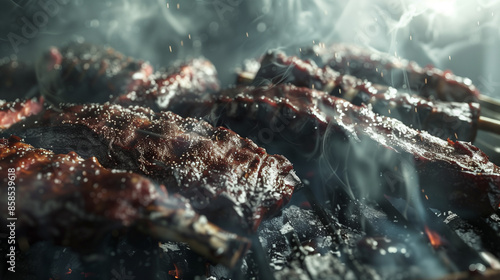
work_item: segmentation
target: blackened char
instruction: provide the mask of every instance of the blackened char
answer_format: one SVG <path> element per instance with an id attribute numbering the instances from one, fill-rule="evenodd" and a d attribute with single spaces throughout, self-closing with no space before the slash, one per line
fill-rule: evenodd
<path id="1" fill-rule="evenodd" d="M 215 128 L 205 122 L 189 118 L 185 119 L 170 112 L 155 113 L 149 109 L 138 107 L 125 108 L 118 105 L 92 105 L 74 106 L 69 105 L 53 110 L 49 109 L 40 115 L 12 128 L 9 132 L 25 137 L 27 142 L 59 152 L 74 150 L 86 156 L 96 156 L 105 167 L 130 170 L 143 174 L 165 185 L 170 192 L 178 192 L 189 199 L 194 208 L 203 212 L 210 220 L 224 228 L 247 233 L 255 230 L 263 218 L 272 215 L 287 203 L 299 181 L 290 162 L 282 156 L 268 154 L 254 143 L 225 128 Z"/>
<path id="2" fill-rule="evenodd" d="M 12 125 L 24 119 L 29 116 L 39 114 L 43 109 L 43 97 L 35 98 L 29 99 L 22 101 L 18 100 L 10 102 L 7 102 L 3 100 L 0 100 L 0 130 L 7 129 Z"/>
<path id="3" fill-rule="evenodd" d="M 167 108 L 171 99 L 183 95 L 201 95 L 205 93 L 216 92 L 220 90 L 220 87 L 215 66 L 208 60 L 201 58 L 197 58 L 184 63 L 173 66 L 166 72 L 158 72 L 151 76 L 149 80 L 140 87 L 117 98 L 114 103 L 122 105 L 138 105 L 148 107 L 157 111 Z"/>
<path id="4" fill-rule="evenodd" d="M 0 194 L 2 201 L 7 201 L 8 194 L 15 193 L 16 240 L 25 240 L 31 243 L 42 240 L 49 240 L 58 245 L 68 246 L 86 253 L 91 253 L 101 238 L 112 231 L 134 227 L 159 240 L 166 240 L 186 242 L 198 253 L 215 261 L 232 267 L 248 247 L 248 240 L 220 229 L 195 212 L 187 200 L 178 195 L 168 194 L 164 186 L 155 184 L 145 177 L 134 173 L 103 168 L 96 158 L 83 159 L 73 152 L 66 154 L 56 154 L 44 149 L 36 149 L 32 146 L 22 142 L 18 137 L 13 136 L 8 139 L 0 139 L 0 169 L 5 174 Z M 9 216 L 6 206 L 0 212 L 4 222 Z M 14 184 L 9 184 L 7 173 L 11 179 Z"/>
<path id="5" fill-rule="evenodd" d="M 377 84 L 348 75 L 343 75 L 327 66 L 319 68 L 312 60 L 302 60 L 293 56 L 287 56 L 281 52 L 267 54 L 262 60 L 261 67 L 254 80 L 254 84 L 262 84 L 266 82 L 279 83 L 290 83 L 297 86 L 303 86 L 328 92 L 332 95 L 340 97 L 349 101 L 355 105 L 370 105 L 373 111 L 379 114 L 398 119 L 410 127 L 428 131 L 433 135 L 445 139 L 456 139 L 464 141 L 473 141 L 477 132 L 478 121 L 480 114 L 480 107 L 478 103 L 472 102 L 452 102 L 428 99 L 418 95 L 411 95 L 403 90 Z"/>
<path id="6" fill-rule="evenodd" d="M 109 100 L 111 96 L 116 96 L 136 89 L 146 82 L 148 78 L 153 72 L 152 66 L 143 61 L 129 58 L 109 47 L 95 45 L 87 43 L 72 43 L 62 48 L 52 47 L 41 56 L 36 66 L 38 80 L 42 93 L 54 103 L 65 102 L 83 103 L 90 102 L 104 102 Z"/>
<path id="7" fill-rule="evenodd" d="M 273 86 L 256 88 L 251 87 L 230 89 L 217 96 L 196 99 L 190 98 L 179 99 L 172 103 L 170 109 L 182 115 L 206 117 L 220 124 L 224 124 L 244 136 L 257 135 L 256 139 L 270 147 L 279 148 L 281 153 L 290 158 L 297 154 L 308 154 L 308 158 L 316 159 L 324 164 L 320 168 L 325 168 L 340 178 L 346 188 L 353 186 L 352 190 L 362 196 L 377 196 L 381 193 L 392 194 L 414 199 L 419 197 L 433 207 L 441 209 L 451 209 L 465 216 L 473 216 L 489 214 L 498 210 L 500 199 L 500 169 L 488 160 L 487 155 L 472 145 L 464 142 L 445 141 L 433 136 L 426 132 L 413 129 L 394 119 L 378 115 L 366 107 L 353 105 L 346 100 L 329 95 L 325 92 L 288 85 Z M 311 164 L 310 169 L 317 168 Z"/>
<path id="8" fill-rule="evenodd" d="M 383 53 L 370 51 L 359 46 L 347 44 L 334 44 L 325 48 L 319 47 L 315 47 L 311 50 L 312 56 L 305 54 L 309 57 L 319 57 L 321 63 L 329 66 L 343 74 L 348 74 L 380 84 L 392 86 L 399 89 L 404 88 L 408 88 L 420 95 L 427 98 L 433 98 L 444 101 L 471 102 L 478 102 L 479 92 L 470 79 L 457 76 L 449 71 L 443 71 L 432 66 L 421 67 L 415 62 L 401 59 L 391 55 Z"/>

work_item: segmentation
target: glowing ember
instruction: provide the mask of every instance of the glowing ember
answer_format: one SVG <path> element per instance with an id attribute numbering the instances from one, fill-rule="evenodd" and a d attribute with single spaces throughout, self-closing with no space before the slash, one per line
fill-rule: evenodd
<path id="1" fill-rule="evenodd" d="M 175 270 L 171 270 L 167 273 L 170 275 L 174 276 L 175 279 L 179 279 L 180 277 L 182 272 L 181 271 L 176 264 L 174 264 Z"/>
<path id="2" fill-rule="evenodd" d="M 432 246 L 437 249 L 443 245 L 443 241 L 439 234 L 433 231 L 426 226 L 425 225 L 424 230 Z"/>

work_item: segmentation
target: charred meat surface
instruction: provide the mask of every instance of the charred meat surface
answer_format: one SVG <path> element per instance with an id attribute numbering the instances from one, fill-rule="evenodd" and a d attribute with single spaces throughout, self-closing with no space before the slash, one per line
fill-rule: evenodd
<path id="1" fill-rule="evenodd" d="M 431 66 L 421 67 L 415 62 L 401 59 L 391 55 L 372 51 L 355 45 L 345 44 L 334 44 L 326 48 L 316 47 L 311 50 L 312 55 L 305 54 L 306 57 L 314 58 L 318 56 L 321 63 L 329 66 L 333 69 L 341 73 L 355 76 L 379 84 L 388 85 L 397 88 L 410 89 L 420 95 L 427 98 L 433 98 L 444 101 L 469 102 L 478 102 L 479 92 L 470 79 L 457 76 L 449 71 L 443 71 Z"/>
<path id="2" fill-rule="evenodd" d="M 268 155 L 265 150 L 248 140 L 225 128 L 215 128 L 205 122 L 189 118 L 184 119 L 170 112 L 156 113 L 149 109 L 138 107 L 125 108 L 118 105 L 91 105 L 75 106 L 69 105 L 53 110 L 49 109 L 42 114 L 12 129 L 8 132 L 25 137 L 26 141 L 40 147 L 46 147 L 58 152 L 76 151 L 84 156 L 96 156 L 105 167 L 129 170 L 143 174 L 165 185 L 170 192 L 178 192 L 189 199 L 195 210 L 203 211 L 209 220 L 227 229 L 247 233 L 255 230 L 263 218 L 272 215 L 288 202 L 294 189 L 300 182 L 291 164 L 285 157 Z"/>
<path id="3" fill-rule="evenodd" d="M 480 107 L 478 103 L 452 102 L 432 100 L 416 95 L 411 95 L 406 92 L 390 87 L 373 83 L 348 75 L 344 75 L 332 70 L 329 66 L 319 67 L 313 61 L 300 59 L 293 56 L 287 56 L 283 53 L 268 53 L 262 60 L 261 67 L 255 78 L 254 83 L 258 85 L 268 82 L 276 84 L 285 83 L 326 91 L 330 94 L 347 100 L 356 105 L 370 105 L 373 111 L 379 114 L 398 119 L 410 127 L 427 131 L 436 136 L 445 140 L 449 138 L 465 141 L 473 141 L 475 137 L 480 113 Z"/>
<path id="4" fill-rule="evenodd" d="M 193 250 L 214 261 L 232 266 L 245 251 L 248 246 L 248 240 L 220 229 L 195 212 L 187 200 L 180 196 L 168 194 L 165 188 L 152 183 L 149 179 L 134 173 L 103 168 L 95 157 L 84 159 L 73 152 L 66 154 L 56 154 L 44 149 L 36 149 L 32 146 L 20 141 L 18 137 L 13 136 L 8 139 L 0 139 L 0 169 L 16 177 L 16 185 L 7 184 L 7 177 L 3 180 L 5 184 L 0 193 L 2 200 L 7 201 L 8 193 L 16 192 L 17 241 L 23 239 L 31 243 L 41 240 L 50 240 L 59 245 L 67 246 L 83 251 L 88 251 L 106 233 L 128 227 L 134 227 L 159 240 L 169 240 L 187 242 Z M 8 217 L 6 207 L 1 213 L 4 219 Z"/>
<path id="5" fill-rule="evenodd" d="M 237 78 L 236 80 L 236 84 L 239 85 L 251 85 L 254 79 L 255 75 L 259 70 L 261 66 L 261 62 L 262 58 L 258 58 L 260 59 L 248 59 L 244 60 L 241 66 L 236 69 Z"/>
<path id="6" fill-rule="evenodd" d="M 488 160 L 487 155 L 470 144 L 462 142 L 445 141 L 429 134 L 408 127 L 398 120 L 378 115 L 366 107 L 355 106 L 346 100 L 329 95 L 321 91 L 287 85 L 255 88 L 251 87 L 230 89 L 217 96 L 210 96 L 206 98 L 177 100 L 170 109 L 182 115 L 212 118 L 219 124 L 224 124 L 244 136 L 258 135 L 260 141 L 271 146 L 279 147 L 284 155 L 291 158 L 294 154 L 307 153 L 309 158 L 316 158 L 323 161 L 322 168 L 339 177 L 343 187 L 360 195 L 376 196 L 382 193 L 391 193 L 411 199 L 422 199 L 431 206 L 441 209 L 452 210 L 467 216 L 473 216 L 490 214 L 498 210 L 500 199 L 500 169 Z"/>
<path id="7" fill-rule="evenodd" d="M 39 114 L 43 109 L 43 98 L 33 98 L 27 100 L 21 101 L 19 100 L 11 102 L 7 102 L 3 100 L 0 100 L 0 130 L 7 129 L 12 125 L 24 119 L 29 116 Z"/>
<path id="8" fill-rule="evenodd" d="M 37 64 L 36 68 L 38 80 L 42 93 L 55 104 L 62 101 L 75 103 L 98 102 L 104 102 L 109 100 L 110 96 L 116 96 L 136 89 L 147 80 L 153 71 L 152 66 L 145 62 L 129 58 L 109 47 L 93 45 L 88 43 L 73 43 L 61 48 L 53 47 L 42 55 Z"/>
<path id="9" fill-rule="evenodd" d="M 171 99 L 177 96 L 188 95 L 192 95 L 197 96 L 209 92 L 216 92 L 220 90 L 220 86 L 217 77 L 217 72 L 213 64 L 209 61 L 201 57 L 173 67 L 166 72 L 158 72 L 151 76 L 149 80 L 137 89 L 117 98 L 114 103 L 125 105 L 137 105 L 149 107 L 156 111 L 166 109 Z"/>
<path id="10" fill-rule="evenodd" d="M 37 80 L 34 66 L 25 63 L 16 59 L 13 60 L 9 58 L 4 61 L 0 61 L 0 95 L 2 99 L 6 99 L 8 101 L 13 101 L 19 98 L 28 97 L 32 97 L 38 93 Z"/>

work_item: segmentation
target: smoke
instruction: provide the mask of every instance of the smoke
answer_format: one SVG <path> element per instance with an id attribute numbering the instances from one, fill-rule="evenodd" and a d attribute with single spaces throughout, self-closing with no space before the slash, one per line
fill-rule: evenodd
<path id="1" fill-rule="evenodd" d="M 399 0 L 361 0 L 357 1 L 305 0 L 188 0 L 180 1 L 160 0 L 34 0 L 30 1 L 5 1 L 1 5 L 4 24 L 0 28 L 1 56 L 16 56 L 33 61 L 38 54 L 52 45 L 61 45 L 69 41 L 84 40 L 99 44 L 107 44 L 128 55 L 147 60 L 155 67 L 165 67 L 177 59 L 185 59 L 201 55 L 213 60 L 224 86 L 234 82 L 234 69 L 246 59 L 259 56 L 271 49 L 282 49 L 293 54 L 306 47 L 321 43 L 344 42 L 356 43 L 372 49 L 415 60 L 424 65 L 430 63 L 442 68 L 449 68 L 458 75 L 470 77 L 485 93 L 500 96 L 500 83 L 496 82 L 499 75 L 500 55 L 496 50 L 500 39 L 500 0 L 427 0 L 421 1 Z"/>
<path id="2" fill-rule="evenodd" d="M 417 61 L 421 65 L 432 64 L 445 69 L 450 69 L 457 75 L 468 77 L 485 93 L 500 98 L 500 55 L 497 50 L 500 42 L 500 0 L 363 0 L 353 1 L 331 0 L 208 0 L 41 0 L 23 1 L 15 0 L 0 2 L 0 13 L 3 23 L 0 27 L 0 57 L 18 57 L 23 60 L 34 61 L 39 54 L 53 45 L 59 46 L 74 40 L 108 45 L 128 55 L 147 60 L 156 68 L 169 66 L 174 60 L 203 56 L 213 61 L 225 86 L 235 82 L 234 69 L 246 59 L 259 57 L 268 50 L 284 50 L 291 55 L 313 45 L 337 42 L 355 43 L 374 50 Z M 411 160 L 398 164 L 397 158 L 380 158 L 377 162 L 392 163 L 397 169 L 380 170 L 373 156 L 372 146 L 353 141 L 343 150 L 326 141 L 326 136 L 322 149 L 333 154 L 348 153 L 344 166 L 326 161 L 325 180 L 337 182 L 349 195 L 354 196 L 354 187 L 362 196 L 380 190 L 380 184 L 405 188 L 407 201 L 413 201 L 418 214 L 424 217 L 415 166 Z"/>
<path id="3" fill-rule="evenodd" d="M 337 42 L 347 42 L 356 43 L 372 49 L 412 59 L 424 65 L 430 63 L 443 68 L 449 68 L 459 75 L 469 77 L 482 89 L 497 95 L 500 89 L 493 81 L 499 74 L 496 66 L 500 60 L 495 47 L 500 41 L 500 2 L 496 0 L 427 0 L 423 1 L 391 0 L 330 1 L 326 0 L 187 0 L 181 1 L 159 0 L 43 0 L 21 1 L 2 1 L 1 7 L 3 23 L 0 29 L 0 53 L 2 57 L 14 55 L 30 60 L 51 45 L 60 45 L 73 40 L 84 40 L 100 44 L 108 44 L 128 55 L 148 60 L 156 67 L 167 66 L 174 60 L 203 55 L 215 62 L 224 85 L 234 82 L 233 70 L 245 59 L 259 56 L 269 49 L 282 49 L 291 53 L 315 44 Z M 27 20 L 38 30 L 33 34 L 22 36 Z M 12 33 L 20 37 L 21 42 L 12 43 Z M 58 7 L 51 10 L 43 7 Z"/>

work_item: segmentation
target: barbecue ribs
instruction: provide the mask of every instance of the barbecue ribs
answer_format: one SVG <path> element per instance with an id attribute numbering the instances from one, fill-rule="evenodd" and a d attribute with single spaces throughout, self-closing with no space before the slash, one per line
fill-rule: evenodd
<path id="1" fill-rule="evenodd" d="M 114 103 L 122 105 L 137 105 L 151 108 L 157 111 L 167 108 L 171 99 L 181 95 L 201 95 L 208 92 L 216 92 L 220 90 L 220 86 L 217 77 L 217 72 L 213 64 L 209 61 L 201 57 L 173 67 L 168 72 L 158 72 L 151 76 L 147 83 L 142 84 L 140 87 L 117 98 Z"/>
<path id="2" fill-rule="evenodd" d="M 188 118 L 184 119 L 170 112 L 156 113 L 149 109 L 138 107 L 125 108 L 118 105 L 66 105 L 55 110 L 49 109 L 42 114 L 13 127 L 7 132 L 24 137 L 27 142 L 39 147 L 44 147 L 62 153 L 74 150 L 85 157 L 96 156 L 105 167 L 129 170 L 143 174 L 165 185 L 170 192 L 178 192 L 189 199 L 195 210 L 203 211 L 209 220 L 226 229 L 246 233 L 254 231 L 262 219 L 273 214 L 283 206 L 290 198 L 294 189 L 300 182 L 288 160 L 278 155 L 271 156 L 252 142 L 225 128 L 215 128 L 207 123 Z"/>
<path id="3" fill-rule="evenodd" d="M 287 85 L 279 85 L 258 88 L 250 87 L 229 89 L 217 96 L 209 95 L 197 99 L 189 98 L 176 99 L 169 108 L 180 115 L 204 117 L 219 125 L 224 124 L 243 136 L 258 136 L 259 143 L 266 144 L 289 158 L 293 158 L 298 154 L 307 154 L 308 158 L 325 161 L 333 173 L 340 177 L 346 188 L 354 186 L 353 191 L 362 196 L 377 196 L 383 193 L 416 198 L 421 196 L 430 206 L 442 209 L 451 209 L 466 216 L 486 215 L 498 210 L 500 199 L 500 168 L 489 161 L 487 156 L 477 148 L 465 142 L 444 141 L 425 132 L 412 129 L 396 119 L 380 116 L 366 107 L 355 106 L 346 100 L 329 95 L 321 91 Z M 303 173 L 319 167 L 309 164 Z M 412 182 L 418 182 L 415 187 Z"/>
<path id="4" fill-rule="evenodd" d="M 39 114 L 43 109 L 43 98 L 33 98 L 22 101 L 16 100 L 18 101 L 7 102 L 3 100 L 0 100 L 0 130 L 7 129 L 12 125 L 20 121 L 29 116 Z"/>
<path id="5" fill-rule="evenodd" d="M 400 89 L 409 89 L 422 96 L 428 98 L 432 97 L 438 100 L 446 101 L 469 102 L 478 102 L 479 92 L 470 79 L 457 76 L 448 71 L 443 71 L 431 66 L 421 67 L 417 63 L 386 54 L 374 52 L 355 45 L 345 44 L 334 44 L 325 48 L 315 47 L 309 52 L 304 52 L 304 57 L 309 57 L 314 59 L 319 58 L 320 62 L 343 74 L 352 75 L 379 84 L 388 85 Z"/>
<path id="6" fill-rule="evenodd" d="M 479 103 L 453 102 L 427 99 L 418 95 L 411 95 L 401 89 L 397 89 L 377 84 L 348 75 L 343 75 L 327 66 L 320 68 L 313 61 L 300 59 L 292 56 L 287 56 L 283 53 L 278 53 L 269 53 L 262 59 L 261 66 L 255 77 L 254 84 L 259 85 L 271 82 L 275 84 L 282 83 L 288 83 L 298 86 L 302 86 L 325 91 L 332 95 L 345 99 L 358 106 L 363 104 L 371 106 L 372 110 L 376 113 L 398 119 L 410 127 L 428 131 L 433 135 L 445 139 L 457 139 L 465 141 L 473 141 L 476 135 L 480 111 Z"/>
<path id="7" fill-rule="evenodd" d="M 156 185 L 146 178 L 134 173 L 103 168 L 95 157 L 84 159 L 73 152 L 66 154 L 55 154 L 49 150 L 39 149 L 20 141 L 18 137 L 13 136 L 8 139 L 0 139 L 0 170 L 14 174 L 14 184 L 7 184 L 7 175 L 0 193 L 1 201 L 8 201 L 7 197 L 15 193 L 15 204 L 17 240 L 26 240 L 31 243 L 41 240 L 50 240 L 59 245 L 68 246 L 84 252 L 91 250 L 92 244 L 96 244 L 104 235 L 114 230 L 130 227 L 134 227 L 159 240 L 169 240 L 187 242 L 193 250 L 210 259 L 232 267 L 248 247 L 248 240 L 220 229 L 207 221 L 205 217 L 197 214 L 187 200 L 177 195 L 168 194 L 164 187 Z M 1 212 L 3 222 L 7 217 L 7 206 Z"/>
<path id="8" fill-rule="evenodd" d="M 39 86 L 43 95 L 53 103 L 66 102 L 82 103 L 93 102 L 104 102 L 109 100 L 111 96 L 115 96 L 138 89 L 153 72 L 152 66 L 143 61 L 131 59 L 108 47 L 94 45 L 87 43 L 73 43 L 61 48 L 53 47 L 42 55 L 36 65 L 36 69 Z"/>

